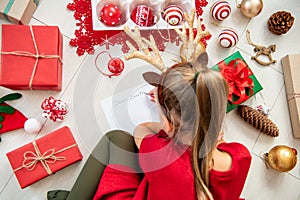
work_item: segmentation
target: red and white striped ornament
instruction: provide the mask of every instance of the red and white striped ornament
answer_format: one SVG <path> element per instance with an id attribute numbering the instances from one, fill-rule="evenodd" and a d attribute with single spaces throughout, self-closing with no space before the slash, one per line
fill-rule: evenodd
<path id="1" fill-rule="evenodd" d="M 229 16 L 231 12 L 231 8 L 229 3 L 228 2 L 223 0 L 218 0 L 220 1 L 215 2 L 212 7 L 211 10 L 212 17 L 217 20 L 221 21 L 225 19 Z"/>
<path id="2" fill-rule="evenodd" d="M 181 8 L 179 6 L 175 5 L 171 5 L 167 7 L 166 7 L 163 12 L 163 19 L 171 25 L 174 26 L 178 25 L 182 22 L 183 18 L 183 12 Z"/>
<path id="3" fill-rule="evenodd" d="M 228 48 L 234 46 L 235 46 L 238 41 L 238 35 L 235 30 L 231 29 L 224 29 L 224 31 L 223 29 L 219 35 L 219 42 L 222 47 Z"/>

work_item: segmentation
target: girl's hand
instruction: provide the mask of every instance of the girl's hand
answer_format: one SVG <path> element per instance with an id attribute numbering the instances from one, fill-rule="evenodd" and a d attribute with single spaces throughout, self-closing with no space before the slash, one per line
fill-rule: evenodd
<path id="1" fill-rule="evenodd" d="M 150 101 L 155 103 L 156 101 L 155 93 L 156 93 L 157 88 L 156 87 L 154 88 L 153 89 L 149 91 L 150 92 L 146 94 L 150 97 Z"/>

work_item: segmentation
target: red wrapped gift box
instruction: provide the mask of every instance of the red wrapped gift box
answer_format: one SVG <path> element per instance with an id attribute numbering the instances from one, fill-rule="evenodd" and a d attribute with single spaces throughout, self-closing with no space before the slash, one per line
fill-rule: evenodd
<path id="1" fill-rule="evenodd" d="M 55 90 L 61 91 L 62 79 L 62 36 L 57 26 L 36 26 L 14 25 L 4 25 L 2 27 L 2 41 L 1 58 L 0 81 L 0 85 L 12 89 Z"/>
<path id="2" fill-rule="evenodd" d="M 65 126 L 47 135 L 21 147 L 6 154 L 13 169 L 21 188 L 24 188 L 74 163 L 82 159 L 82 155 L 77 145 L 69 128 Z"/>

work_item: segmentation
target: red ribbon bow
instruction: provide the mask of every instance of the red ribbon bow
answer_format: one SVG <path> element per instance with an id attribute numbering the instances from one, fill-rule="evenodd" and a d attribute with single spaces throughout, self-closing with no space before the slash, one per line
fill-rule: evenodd
<path id="1" fill-rule="evenodd" d="M 43 116 L 46 118 L 50 119 L 55 122 L 57 121 L 61 121 L 64 119 L 64 115 L 66 115 L 68 111 L 67 111 L 66 107 L 66 103 L 62 102 L 61 100 L 57 100 L 52 97 L 50 97 L 46 99 L 42 102 L 41 108 L 45 111 L 43 111 Z"/>
<path id="2" fill-rule="evenodd" d="M 241 59 L 238 58 L 229 62 L 228 65 L 223 61 L 218 64 L 221 73 L 227 82 L 229 87 L 229 95 L 228 100 L 233 104 L 237 105 L 241 103 L 250 98 L 254 91 L 253 90 L 254 85 L 253 80 L 249 77 L 253 74 L 252 72 L 248 67 L 246 63 Z M 234 96 L 240 97 L 238 98 L 240 99 L 236 100 L 235 100 Z"/>

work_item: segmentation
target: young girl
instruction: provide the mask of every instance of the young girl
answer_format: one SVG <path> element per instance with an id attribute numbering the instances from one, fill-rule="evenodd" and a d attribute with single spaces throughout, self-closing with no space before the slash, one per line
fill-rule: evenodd
<path id="1" fill-rule="evenodd" d="M 135 146 L 132 139 L 126 133 L 119 131 L 109 134 L 101 140 L 105 147 L 100 150 L 107 158 L 100 160 L 106 160 L 99 175 L 100 182 L 94 193 L 93 199 L 112 199 L 183 200 L 239 200 L 250 166 L 251 158 L 249 151 L 240 143 L 225 143 L 222 139 L 222 129 L 226 111 L 228 92 L 228 87 L 226 82 L 219 73 L 206 68 L 208 55 L 204 53 L 193 63 L 188 62 L 177 64 L 170 68 L 160 76 L 150 73 L 144 75 L 145 80 L 155 86 L 155 101 L 159 107 L 161 118 L 161 123 L 152 122 L 140 124 L 134 131 L 134 141 L 139 150 L 139 167 L 137 160 L 132 152 L 135 152 Z M 67 199 L 92 199 L 87 195 L 81 195 L 84 184 L 80 180 L 90 169 L 84 169 Z M 48 194 L 53 197 L 60 195 L 58 191 Z"/>

